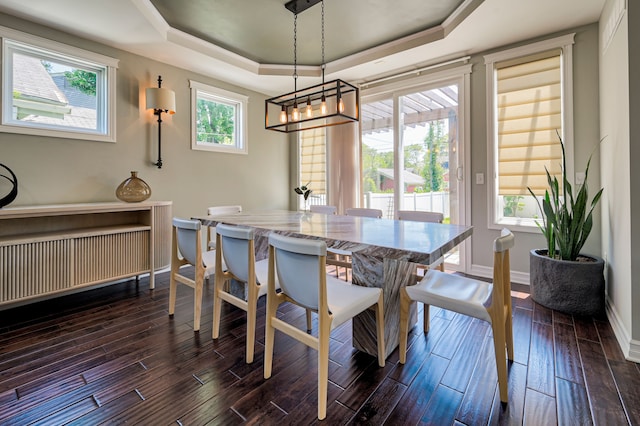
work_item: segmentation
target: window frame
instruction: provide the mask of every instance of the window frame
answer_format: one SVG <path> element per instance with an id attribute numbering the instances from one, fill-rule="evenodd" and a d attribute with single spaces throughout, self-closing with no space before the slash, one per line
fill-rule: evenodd
<path id="1" fill-rule="evenodd" d="M 2 98 L 0 105 L 0 132 L 104 142 L 116 142 L 116 71 L 118 67 L 119 60 L 103 55 L 15 30 L 0 26 L 0 37 L 2 41 L 2 66 L 1 73 Z M 65 62 L 83 69 L 90 68 L 101 70 L 96 82 L 97 90 L 97 130 L 88 130 L 15 120 L 9 115 L 13 108 L 12 94 L 13 90 L 13 54 L 22 51 L 31 56 L 37 56 L 48 59 L 54 62 Z"/>
<path id="2" fill-rule="evenodd" d="M 501 229 L 507 226 L 513 231 L 532 233 L 540 233 L 539 229 L 534 218 L 523 218 L 503 217 L 499 209 L 497 164 L 498 158 L 496 74 L 496 64 L 520 58 L 524 58 L 555 49 L 561 49 L 562 137 L 565 146 L 567 175 L 573 186 L 573 151 L 574 141 L 573 114 L 573 59 L 572 50 L 574 42 L 575 32 L 566 35 L 483 56 L 486 69 L 487 157 L 487 183 L 488 229 Z"/>
<path id="3" fill-rule="evenodd" d="M 191 149 L 195 150 L 236 154 L 248 154 L 248 96 L 243 95 L 192 80 L 189 81 L 191 92 Z M 203 145 L 198 143 L 197 138 L 197 103 L 199 93 L 205 94 L 208 99 L 235 107 L 234 135 L 235 145 L 221 145 L 217 144 L 209 145 Z"/>

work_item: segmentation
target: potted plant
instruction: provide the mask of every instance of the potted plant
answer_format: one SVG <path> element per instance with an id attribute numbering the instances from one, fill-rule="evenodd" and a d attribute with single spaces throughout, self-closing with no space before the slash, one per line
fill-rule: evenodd
<path id="1" fill-rule="evenodd" d="M 570 314 L 597 316 L 604 312 L 605 287 L 604 276 L 604 262 L 600 257 L 580 253 L 592 229 L 593 221 L 593 211 L 602 196 L 603 188 L 599 190 L 590 202 L 587 183 L 591 155 L 587 163 L 584 175 L 584 182 L 576 193 L 567 179 L 565 150 L 562 138 L 558 135 L 562 150 L 562 188 L 556 176 L 550 176 L 549 170 L 545 169 L 549 186 L 541 202 L 529 187 L 528 190 L 538 203 L 542 216 L 542 223 L 535 221 L 546 239 L 547 249 L 535 249 L 530 251 L 530 288 L 532 299 L 541 305 Z"/>

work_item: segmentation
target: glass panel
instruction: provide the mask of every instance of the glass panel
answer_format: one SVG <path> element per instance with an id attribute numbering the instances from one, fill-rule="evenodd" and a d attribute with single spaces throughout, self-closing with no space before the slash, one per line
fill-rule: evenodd
<path id="1" fill-rule="evenodd" d="M 223 103 L 209 95 L 202 92 L 198 92 L 197 105 L 197 117 L 196 121 L 197 125 L 196 132 L 197 143 L 200 145 L 207 145 L 211 144 L 232 146 L 236 145 L 235 131 L 236 113 L 237 106 L 231 104 Z"/>
<path id="2" fill-rule="evenodd" d="M 401 96 L 399 100 L 399 106 L 402 112 L 402 143 L 404 154 L 404 192 L 401 204 L 401 209 L 439 212 L 444 214 L 444 223 L 460 224 L 457 196 L 459 192 L 457 175 L 458 163 L 458 86 L 453 84 L 432 89 L 420 91 Z M 458 265 L 460 260 L 457 248 L 446 256 L 446 263 Z"/>
<path id="3" fill-rule="evenodd" d="M 394 135 L 392 118 L 393 114 L 393 98 L 388 98 L 379 101 L 363 103 L 361 108 L 362 114 L 362 155 L 364 204 L 362 207 L 379 209 L 383 211 L 383 218 L 394 219 L 394 189 L 395 185 L 394 158 Z"/>
<path id="4" fill-rule="evenodd" d="M 96 84 L 98 73 L 46 59 L 20 53 L 14 52 L 12 56 L 13 66 L 12 78 L 13 84 L 12 120 L 20 122 L 50 126 L 57 126 L 69 129 L 98 130 L 97 110 L 98 108 Z"/>

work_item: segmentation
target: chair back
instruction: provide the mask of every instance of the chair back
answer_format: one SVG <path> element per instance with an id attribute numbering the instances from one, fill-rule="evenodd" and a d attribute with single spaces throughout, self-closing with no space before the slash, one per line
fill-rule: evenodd
<path id="1" fill-rule="evenodd" d="M 439 223 L 443 223 L 444 217 L 443 213 L 438 212 L 424 211 L 398 210 L 398 220 L 404 220 L 424 222 Z"/>
<path id="2" fill-rule="evenodd" d="M 242 206 L 238 205 L 231 205 L 227 206 L 215 206 L 207 208 L 207 213 L 209 216 L 222 215 L 234 214 L 242 212 Z"/>
<path id="3" fill-rule="evenodd" d="M 249 282 L 249 265 L 254 261 L 252 256 L 253 248 L 254 230 L 251 228 L 218 224 L 216 227 L 216 232 L 220 237 L 220 245 L 218 248 L 221 252 L 228 271 L 240 281 L 245 282 Z"/>
<path id="4" fill-rule="evenodd" d="M 275 272 L 280 284 L 281 291 L 298 304 L 309 309 L 318 310 L 320 305 L 320 277 L 327 273 L 323 269 L 323 263 L 320 257 L 326 257 L 326 245 L 324 241 L 294 238 L 273 233 L 269 234 L 269 244 L 274 252 L 275 266 Z"/>
<path id="5" fill-rule="evenodd" d="M 337 208 L 336 206 L 326 205 L 310 205 L 310 211 L 313 212 L 322 213 L 330 215 L 335 215 L 337 212 Z"/>
<path id="6" fill-rule="evenodd" d="M 369 217 L 376 218 L 382 218 L 383 213 L 381 209 L 361 208 L 347 208 L 345 212 L 347 216 Z"/>
<path id="7" fill-rule="evenodd" d="M 194 266 L 198 264 L 198 246 L 200 239 L 201 222 L 197 220 L 192 220 L 173 218 L 172 224 L 175 230 L 176 240 L 178 249 L 183 258 L 189 263 Z"/>

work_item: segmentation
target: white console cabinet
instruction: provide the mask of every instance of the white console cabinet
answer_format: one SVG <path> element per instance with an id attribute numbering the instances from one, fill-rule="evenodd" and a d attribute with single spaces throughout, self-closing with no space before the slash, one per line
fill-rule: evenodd
<path id="1" fill-rule="evenodd" d="M 12 207 L 0 209 L 0 308 L 18 302 L 26 302 L 103 283 L 148 273 L 150 288 L 154 288 L 154 271 L 170 265 L 171 249 L 171 202 L 150 202 L 137 203 L 98 203 Z"/>

